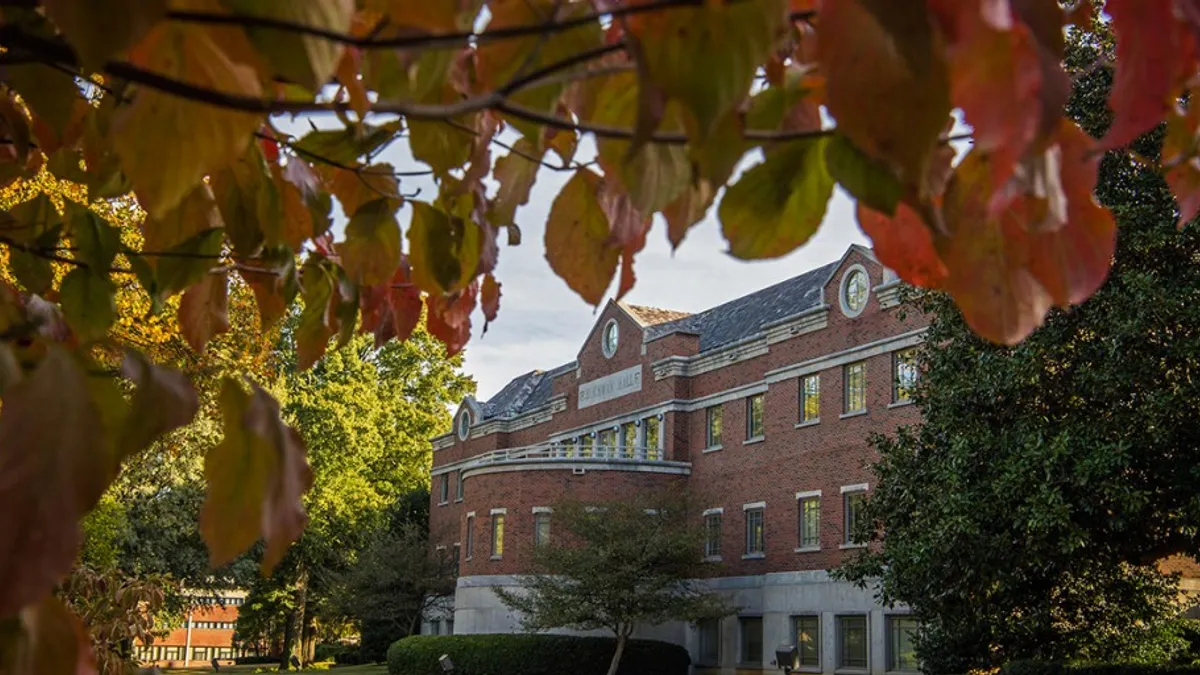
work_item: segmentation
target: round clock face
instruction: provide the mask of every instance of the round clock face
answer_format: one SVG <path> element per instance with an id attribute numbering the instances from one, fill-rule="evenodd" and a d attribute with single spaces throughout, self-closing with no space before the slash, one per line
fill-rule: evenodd
<path id="1" fill-rule="evenodd" d="M 619 340 L 619 329 L 616 321 L 611 321 L 605 326 L 602 337 L 602 345 L 604 354 L 608 357 L 612 357 L 615 353 L 617 349 Z"/>

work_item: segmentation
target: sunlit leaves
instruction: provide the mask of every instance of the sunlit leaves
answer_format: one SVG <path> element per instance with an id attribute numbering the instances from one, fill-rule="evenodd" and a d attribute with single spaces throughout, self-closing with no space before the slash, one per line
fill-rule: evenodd
<path id="1" fill-rule="evenodd" d="M 768 155 L 765 161 L 744 173 L 726 192 L 718 208 L 724 234 L 733 256 L 744 259 L 772 258 L 787 254 L 805 242 L 815 233 L 823 218 L 835 184 L 825 165 L 826 138 L 796 140 Z"/>
<path id="2" fill-rule="evenodd" d="M 199 184 L 202 177 L 226 165 L 241 154 L 250 141 L 250 134 L 260 126 L 261 116 L 200 103 L 144 87 L 136 92 L 133 103 L 122 110 L 114 121 L 112 144 L 144 208 L 153 216 L 164 216 Z M 223 44 L 216 35 L 196 26 L 169 23 L 157 26 L 132 55 L 136 63 L 160 74 L 213 90 L 259 98 L 263 92 L 254 67 L 233 61 L 229 52 L 249 47 Z M 220 33 L 221 41 L 237 40 L 229 33 Z"/>
<path id="3" fill-rule="evenodd" d="M 262 564 L 263 573 L 269 573 L 279 561 L 292 541 L 300 535 L 306 520 L 300 497 L 311 486 L 312 476 L 299 435 L 282 421 L 278 403 L 265 391 L 253 384 L 248 394 L 236 380 L 224 378 L 219 401 L 224 431 L 223 441 L 211 450 L 204 461 L 208 491 L 200 517 L 200 529 L 209 548 L 212 564 L 217 567 L 229 562 L 261 538 L 267 542 Z"/>
<path id="4" fill-rule="evenodd" d="M 821 4 L 820 31 L 837 38 L 818 40 L 818 53 L 826 78 L 826 102 L 830 113 L 837 121 L 838 129 L 857 146 L 897 171 L 905 184 L 917 187 L 921 195 L 929 192 L 922 189 L 927 164 L 951 110 L 948 66 L 942 37 L 924 2 L 895 2 L 891 0 L 827 0 Z"/>
<path id="5" fill-rule="evenodd" d="M 328 82 L 341 56 L 342 44 L 327 39 L 268 28 L 252 28 L 248 32 L 251 41 L 275 73 L 316 93 Z M 278 19 L 339 33 L 347 33 L 354 8 L 353 0 L 313 0 L 295 3 L 291 0 L 223 0 L 224 4 L 240 15 Z"/>
<path id="6" fill-rule="evenodd" d="M 401 250 L 401 232 L 394 213 L 395 208 L 388 198 L 379 198 L 368 202 L 357 209 L 346 227 L 346 240 L 341 245 L 339 250 L 344 268 L 351 281 L 360 286 L 373 286 L 389 279 L 399 262 Z"/>
<path id="7" fill-rule="evenodd" d="M 555 273 L 586 301 L 593 305 L 599 305 L 615 273 L 621 250 L 609 244 L 611 231 L 608 218 L 597 199 L 601 178 L 591 171 L 584 169 L 576 172 L 564 187 L 552 204 L 545 234 L 546 257 Z"/>
<path id="8" fill-rule="evenodd" d="M 187 342 L 197 352 L 203 354 L 208 343 L 215 335 L 229 331 L 230 327 L 228 312 L 228 275 L 224 272 L 210 272 L 183 293 L 179 303 L 178 316 L 180 331 Z"/>

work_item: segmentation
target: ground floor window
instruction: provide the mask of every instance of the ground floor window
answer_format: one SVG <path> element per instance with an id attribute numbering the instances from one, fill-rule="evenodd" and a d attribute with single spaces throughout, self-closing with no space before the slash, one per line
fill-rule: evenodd
<path id="1" fill-rule="evenodd" d="M 838 667 L 852 669 L 866 669 L 868 665 L 868 636 L 867 617 L 864 615 L 838 616 L 838 633 L 839 657 Z"/>
<path id="2" fill-rule="evenodd" d="M 820 649 L 821 643 L 820 616 L 814 615 L 810 616 L 797 616 L 793 618 L 794 624 L 795 642 L 799 655 L 799 662 L 801 667 L 820 667 Z"/>
<path id="3" fill-rule="evenodd" d="M 888 628 L 888 659 L 887 670 L 915 672 L 919 671 L 915 649 L 915 637 L 918 626 L 917 621 L 909 616 L 888 616 L 887 620 Z"/>
<path id="4" fill-rule="evenodd" d="M 751 665 L 762 663 L 763 647 L 763 622 L 762 617 L 739 617 L 739 639 L 740 643 L 739 663 Z"/>
<path id="5" fill-rule="evenodd" d="M 713 618 L 700 620 L 697 624 L 698 638 L 698 646 L 697 665 L 715 666 L 720 664 L 720 619 Z"/>

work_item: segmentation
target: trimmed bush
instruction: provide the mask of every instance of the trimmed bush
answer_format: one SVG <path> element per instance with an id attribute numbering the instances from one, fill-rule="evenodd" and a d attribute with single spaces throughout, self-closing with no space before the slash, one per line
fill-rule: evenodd
<path id="1" fill-rule="evenodd" d="M 388 668 L 390 675 L 445 675 L 437 660 L 445 653 L 454 662 L 454 675 L 605 675 L 616 647 L 616 638 L 562 636 L 558 635 L 489 634 L 485 635 L 413 636 L 396 641 L 388 651 Z M 687 675 L 691 659 L 683 647 L 665 642 L 646 640 L 630 640 L 622 657 L 618 675 Z"/>
<path id="2" fill-rule="evenodd" d="M 1016 661 L 1002 667 L 997 675 L 1200 675 L 1200 665 L 1166 664 L 1135 664 L 1073 663 L 1030 661 Z"/>
<path id="3" fill-rule="evenodd" d="M 269 664 L 271 663 L 278 664 L 280 660 L 280 656 L 242 656 L 234 659 L 234 662 L 239 665 L 246 665 Z"/>

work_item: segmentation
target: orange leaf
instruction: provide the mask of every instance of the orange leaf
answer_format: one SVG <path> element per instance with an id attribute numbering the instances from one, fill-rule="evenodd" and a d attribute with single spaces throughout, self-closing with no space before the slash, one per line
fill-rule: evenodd
<path id="1" fill-rule="evenodd" d="M 481 289 L 481 302 L 486 322 L 490 323 L 495 320 L 498 312 L 501 294 L 501 286 L 491 274 L 486 274 Z M 487 323 L 485 323 L 485 333 L 486 331 Z"/>
<path id="2" fill-rule="evenodd" d="M 598 199 L 602 177 L 587 169 L 579 169 L 569 180 L 552 204 L 545 232 L 546 257 L 555 273 L 586 301 L 595 306 L 599 305 L 615 273 L 621 249 L 610 244 L 611 231 L 608 218 Z"/>
<path id="3" fill-rule="evenodd" d="M 426 319 L 429 332 L 445 344 L 448 357 L 455 355 L 463 348 L 469 339 L 471 326 L 470 315 L 475 306 L 478 289 L 478 282 L 473 282 L 466 289 L 450 297 L 444 296 L 426 295 L 427 314 Z"/>
<path id="4" fill-rule="evenodd" d="M 1109 101 L 1114 116 L 1112 125 L 1101 142 L 1102 149 L 1124 146 L 1160 122 L 1167 111 L 1176 54 L 1175 25 L 1172 0 L 1108 0 L 1104 11 L 1112 17 L 1112 27 L 1116 37 L 1116 65 L 1113 86 Z"/>
<path id="5" fill-rule="evenodd" d="M 228 332 L 230 328 L 228 312 L 228 272 L 215 273 L 209 272 L 197 283 L 186 290 L 181 297 L 178 310 L 178 321 L 181 332 L 187 342 L 197 352 L 203 355 L 207 344 L 215 335 Z"/>
<path id="6" fill-rule="evenodd" d="M 1178 164 L 1167 171 L 1164 177 L 1167 183 L 1177 200 L 1180 213 L 1178 225 L 1182 228 L 1200 213 L 1200 161 L 1194 158 L 1185 162 Z"/>
<path id="7" fill-rule="evenodd" d="M 419 322 L 422 311 L 422 299 L 419 289 L 412 283 L 409 264 L 406 257 L 402 257 L 402 261 L 393 278 L 388 300 L 391 310 L 396 340 L 406 341 Z"/>
<path id="8" fill-rule="evenodd" d="M 5 548 L 0 553 L 0 618 L 12 616 L 15 612 L 49 593 L 74 562 L 81 539 L 79 520 L 92 508 L 115 475 L 116 463 L 108 447 L 100 409 L 90 394 L 84 371 L 71 355 L 59 347 L 50 347 L 43 361 L 26 377 L 5 390 L 0 414 L 0 539 Z"/>
<path id="9" fill-rule="evenodd" d="M 947 275 L 947 271 L 934 246 L 932 235 L 923 219 L 906 204 L 900 203 L 893 219 L 866 206 L 859 201 L 856 210 L 857 219 L 861 229 L 872 241 L 874 252 L 882 263 L 897 273 L 900 278 L 914 285 L 925 288 L 938 288 Z"/>
<path id="10" fill-rule="evenodd" d="M 869 155 L 881 159 L 896 169 L 904 184 L 916 186 L 921 197 L 932 193 L 924 184 L 931 156 L 951 109 L 949 75 L 943 37 L 924 3 L 897 3 L 890 0 L 825 0 L 820 7 L 818 53 L 826 81 L 826 104 L 831 115 L 836 119 L 839 130 Z"/>

